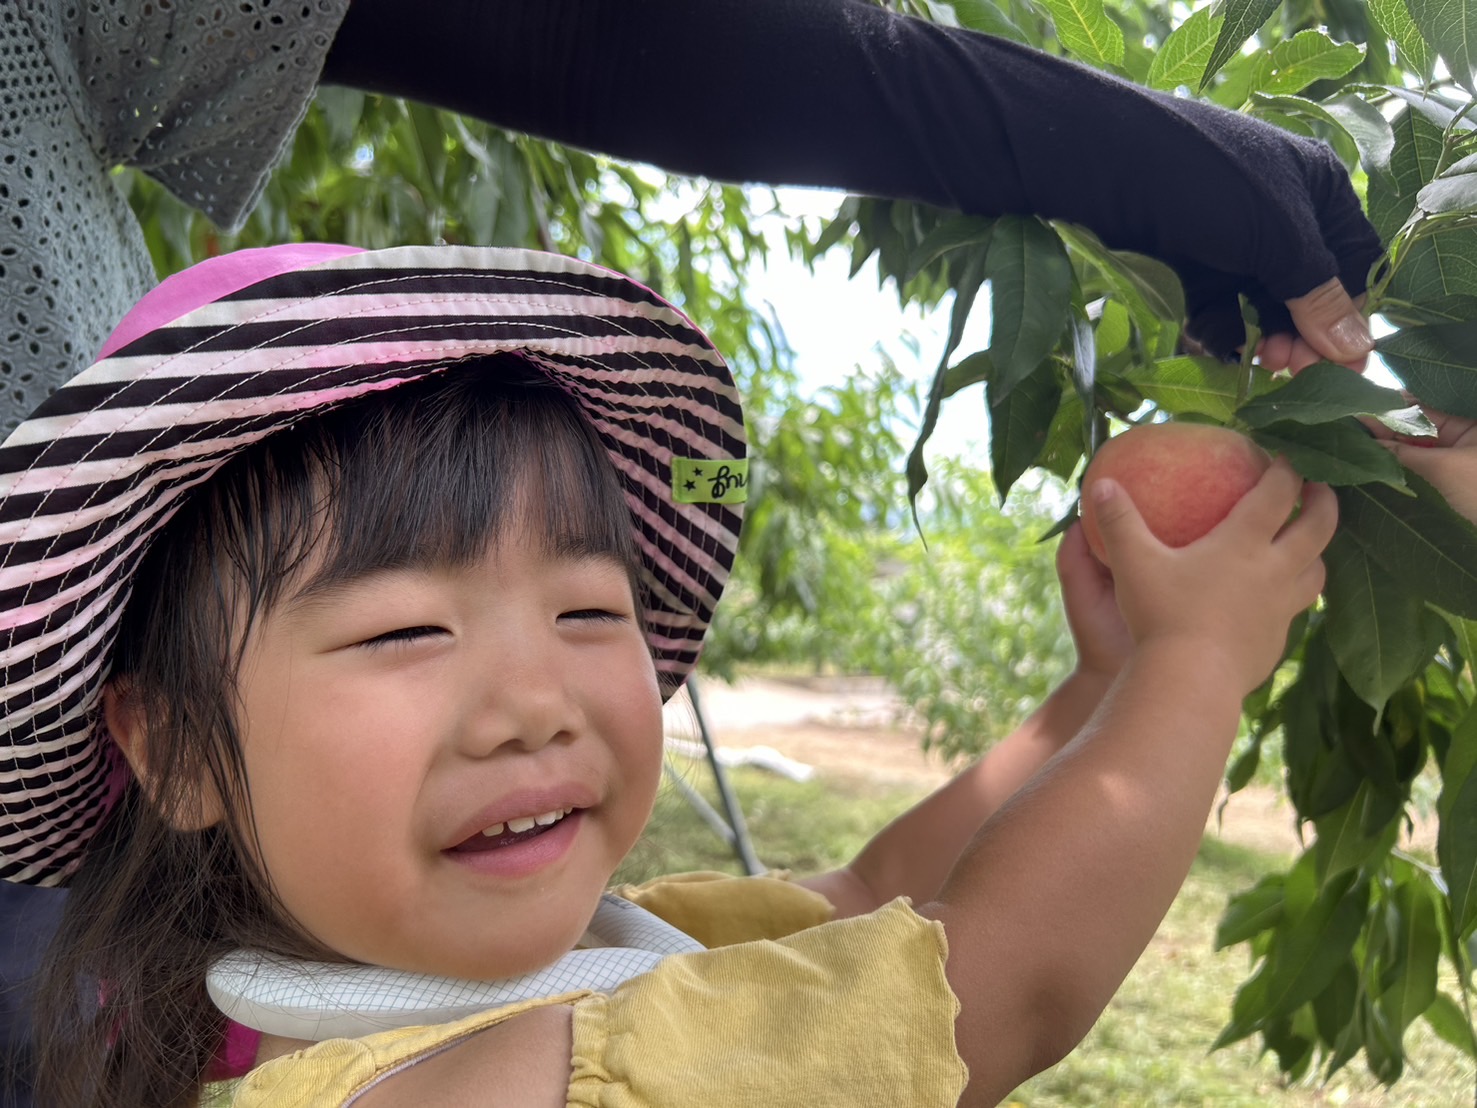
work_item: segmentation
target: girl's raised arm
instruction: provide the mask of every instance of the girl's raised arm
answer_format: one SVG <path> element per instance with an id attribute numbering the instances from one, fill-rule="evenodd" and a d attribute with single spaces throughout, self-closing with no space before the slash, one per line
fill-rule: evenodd
<path id="1" fill-rule="evenodd" d="M 942 920 L 949 940 L 948 979 L 963 1007 L 957 1022 L 957 1045 L 972 1074 L 965 1104 L 992 1105 L 1020 1081 L 1060 1059 L 1085 1034 L 1138 958 L 1176 894 L 1193 857 L 1237 728 L 1242 697 L 1269 674 L 1280 655 L 1291 618 L 1314 600 L 1324 580 L 1321 556 L 1336 523 L 1336 502 L 1327 487 L 1303 485 L 1285 462 L 1278 462 L 1220 526 L 1192 545 L 1173 551 L 1152 538 L 1121 488 L 1110 487 L 1098 509 L 1121 608 L 1136 645 L 1132 655 L 1100 708 L 1079 736 L 981 829 L 939 894 L 921 913 Z M 1284 524 L 1302 492 L 1303 511 L 1294 522 Z"/>
<path id="2" fill-rule="evenodd" d="M 838 918 L 868 912 L 898 896 L 909 896 L 916 905 L 936 898 L 959 856 L 983 823 L 1076 735 L 1096 709 L 1122 667 L 1134 645 L 1115 603 L 1111 575 L 1089 552 L 1080 527 L 1075 525 L 1061 538 L 1056 561 L 1066 613 L 1077 654 L 1076 668 L 1026 720 L 973 764 L 880 831 L 847 866 L 803 880 L 801 884 L 825 895 L 836 908 Z"/>

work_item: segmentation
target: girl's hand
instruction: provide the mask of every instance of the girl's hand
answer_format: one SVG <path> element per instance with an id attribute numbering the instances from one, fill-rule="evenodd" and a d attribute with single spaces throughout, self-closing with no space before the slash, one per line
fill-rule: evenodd
<path id="1" fill-rule="evenodd" d="M 1394 434 L 1378 423 L 1371 429 L 1401 463 L 1437 488 L 1454 509 L 1477 524 L 1477 420 L 1450 415 L 1429 409 L 1426 413 L 1439 430 L 1435 440 Z"/>
<path id="2" fill-rule="evenodd" d="M 1193 544 L 1177 549 L 1167 547 L 1150 533 L 1128 495 L 1115 482 L 1099 481 L 1092 488 L 1098 498 L 1097 516 L 1116 585 L 1117 601 L 1138 651 L 1164 644 L 1190 657 L 1203 658 L 1208 671 L 1224 675 L 1241 697 L 1262 682 L 1280 659 L 1291 619 L 1315 600 L 1326 578 L 1321 556 L 1337 523 L 1337 501 L 1326 485 L 1304 484 L 1285 459 L 1279 459 L 1215 529 Z M 1295 520 L 1287 521 L 1302 494 L 1302 511 Z"/>
<path id="3" fill-rule="evenodd" d="M 1077 654 L 1077 673 L 1090 676 L 1101 676 L 1111 683 L 1133 650 L 1134 642 L 1116 602 L 1112 573 L 1090 553 L 1080 522 L 1069 528 L 1063 536 L 1056 555 L 1056 565 L 1067 620 Z"/>

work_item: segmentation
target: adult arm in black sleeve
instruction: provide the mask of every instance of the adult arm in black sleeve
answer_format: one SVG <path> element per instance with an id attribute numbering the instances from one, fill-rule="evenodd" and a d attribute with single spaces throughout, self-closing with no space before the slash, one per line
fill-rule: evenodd
<path id="1" fill-rule="evenodd" d="M 1204 103 L 1163 95 L 1011 42 L 891 14 L 865 0 L 436 0 L 353 0 L 325 67 L 324 80 L 420 99 L 563 142 L 720 179 L 831 186 L 865 194 L 912 199 L 979 214 L 1033 213 L 1085 224 L 1113 246 L 1158 256 L 1177 268 L 1185 282 L 1194 334 L 1220 353 L 1240 342 L 1237 291 L 1248 292 L 1275 326 L 1289 324 L 1281 302 L 1303 297 L 1335 277 L 1357 294 L 1381 249 L 1340 164 L 1327 147 Z M 1349 359 L 1368 351 L 1367 334 L 1339 334 L 1336 328 L 1319 349 Z M 1348 301 L 1338 296 L 1336 311 L 1347 317 Z"/>

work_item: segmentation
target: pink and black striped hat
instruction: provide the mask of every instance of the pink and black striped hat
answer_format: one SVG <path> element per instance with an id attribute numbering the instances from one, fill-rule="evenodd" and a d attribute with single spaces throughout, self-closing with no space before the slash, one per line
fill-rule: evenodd
<path id="1" fill-rule="evenodd" d="M 653 293 L 621 275 L 577 260 L 528 251 L 464 247 L 409 247 L 375 251 L 311 244 L 242 251 L 204 262 L 165 281 L 124 318 L 96 363 L 55 393 L 0 446 L 0 878 L 37 885 L 64 884 L 127 779 L 125 765 L 100 721 L 100 688 L 108 675 L 116 624 L 130 593 L 132 575 L 150 542 L 188 493 L 246 445 L 344 400 L 411 381 L 472 355 L 515 352 L 573 395 L 602 439 L 624 486 L 643 566 L 648 631 L 665 689 L 675 689 L 692 668 L 735 553 L 746 491 L 745 433 L 738 395 L 720 355 L 688 319 Z"/>

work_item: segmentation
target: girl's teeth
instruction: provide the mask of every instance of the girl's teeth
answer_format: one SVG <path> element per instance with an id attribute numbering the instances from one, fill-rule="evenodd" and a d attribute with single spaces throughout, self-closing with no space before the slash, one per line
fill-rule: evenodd
<path id="1" fill-rule="evenodd" d="M 572 807 L 544 813 L 531 817 L 521 817 L 493 825 L 483 830 L 482 835 L 490 838 L 500 836 L 506 831 L 514 833 L 522 833 L 530 830 L 535 826 L 549 826 L 557 822 L 573 811 Z"/>

